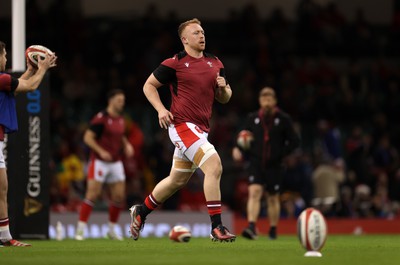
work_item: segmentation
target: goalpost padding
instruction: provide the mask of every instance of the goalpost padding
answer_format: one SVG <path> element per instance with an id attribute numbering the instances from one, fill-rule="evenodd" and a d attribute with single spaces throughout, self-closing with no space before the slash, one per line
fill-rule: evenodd
<path id="1" fill-rule="evenodd" d="M 13 237 L 18 239 L 49 239 L 48 229 L 49 225 L 49 202 L 50 172 L 49 168 L 50 156 L 49 104 L 50 99 L 49 90 L 49 77 L 47 73 L 39 88 L 35 91 L 25 94 L 20 94 L 16 96 L 17 111 L 19 128 L 18 132 L 8 135 L 5 150 L 9 186 L 8 195 L 8 207 L 10 222 L 10 227 Z M 14 73 L 15 77 L 19 77 L 22 73 Z"/>

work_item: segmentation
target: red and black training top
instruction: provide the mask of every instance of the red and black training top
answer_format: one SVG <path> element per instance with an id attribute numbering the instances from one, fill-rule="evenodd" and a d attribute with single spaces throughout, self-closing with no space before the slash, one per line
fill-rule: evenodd
<path id="1" fill-rule="evenodd" d="M 125 122 L 122 116 L 113 117 L 107 113 L 107 111 L 100 112 L 92 118 L 89 129 L 96 134 L 96 140 L 99 145 L 111 154 L 113 161 L 118 161 L 122 159 L 123 138 L 125 131 Z M 91 150 L 91 159 L 101 159 L 97 153 Z"/>
<path id="2" fill-rule="evenodd" d="M 177 125 L 186 122 L 190 122 L 195 124 L 200 127 L 203 131 L 209 132 L 209 122 L 212 112 L 212 106 L 214 101 L 217 84 L 216 79 L 218 75 L 224 67 L 221 61 L 216 57 L 205 52 L 202 58 L 194 58 L 183 51 L 163 61 L 160 65 L 153 73 L 157 80 L 164 85 L 169 85 L 172 97 L 171 112 L 174 117 L 174 124 Z"/>

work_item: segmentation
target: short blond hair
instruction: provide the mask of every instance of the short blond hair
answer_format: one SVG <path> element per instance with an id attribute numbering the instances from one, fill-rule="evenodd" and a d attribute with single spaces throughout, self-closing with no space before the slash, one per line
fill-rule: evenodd
<path id="1" fill-rule="evenodd" d="M 178 28 L 178 34 L 180 38 L 182 37 L 182 33 L 185 28 L 190 24 L 196 24 L 201 25 L 201 23 L 199 19 L 195 18 L 192 19 L 187 21 L 186 21 L 180 24 Z"/>

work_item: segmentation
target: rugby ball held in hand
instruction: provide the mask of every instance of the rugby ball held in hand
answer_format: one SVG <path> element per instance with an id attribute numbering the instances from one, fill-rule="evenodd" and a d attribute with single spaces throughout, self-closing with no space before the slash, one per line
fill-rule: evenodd
<path id="1" fill-rule="evenodd" d="M 251 132 L 247 130 L 243 130 L 241 131 L 240 131 L 237 138 L 237 142 L 238 146 L 240 146 L 243 150 L 247 150 L 249 149 L 254 138 L 252 132 Z"/>
<path id="2" fill-rule="evenodd" d="M 26 58 L 30 61 L 32 65 L 37 66 L 38 64 L 38 59 L 39 55 L 43 60 L 46 56 L 46 52 L 50 54 L 54 53 L 49 49 L 48 48 L 41 45 L 34 45 L 30 46 L 26 49 L 25 54 Z"/>
<path id="3" fill-rule="evenodd" d="M 169 235 L 170 240 L 177 242 L 189 242 L 191 238 L 191 233 L 189 229 L 183 226 L 179 225 L 175 226 L 170 230 Z"/>
<path id="4" fill-rule="evenodd" d="M 313 208 L 307 208 L 302 212 L 298 218 L 297 223 L 297 233 L 301 244 L 306 250 L 311 251 L 320 251 L 324 245 L 327 237 L 327 225 L 324 217 L 321 212 Z"/>

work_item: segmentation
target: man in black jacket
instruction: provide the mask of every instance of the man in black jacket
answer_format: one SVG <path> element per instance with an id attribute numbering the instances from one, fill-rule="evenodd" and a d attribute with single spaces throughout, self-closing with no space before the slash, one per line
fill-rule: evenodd
<path id="1" fill-rule="evenodd" d="M 249 180 L 247 210 L 248 227 L 241 234 L 248 239 L 257 239 L 256 227 L 256 223 L 260 211 L 261 199 L 265 190 L 267 194 L 268 216 L 270 224 L 269 236 L 271 240 L 277 238 L 277 232 L 276 230 L 279 219 L 280 211 L 280 203 L 279 196 L 283 173 L 283 159 L 300 145 L 300 141 L 299 137 L 295 131 L 293 124 L 289 115 L 278 108 L 275 92 L 271 87 L 265 87 L 260 91 L 259 98 L 260 109 L 248 115 L 245 125 L 244 130 L 250 131 L 253 137 L 250 147 L 246 150 L 239 145 L 234 147 L 232 153 L 234 161 L 241 161 L 243 158 L 243 151 L 249 159 Z"/>

